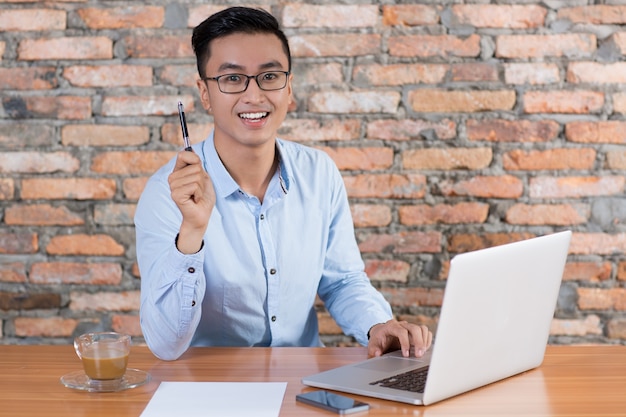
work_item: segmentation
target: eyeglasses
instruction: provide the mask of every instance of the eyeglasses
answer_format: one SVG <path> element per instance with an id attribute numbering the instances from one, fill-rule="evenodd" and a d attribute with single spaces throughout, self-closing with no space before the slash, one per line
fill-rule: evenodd
<path id="1" fill-rule="evenodd" d="M 251 76 L 243 74 L 226 74 L 215 77 L 205 77 L 201 80 L 212 80 L 217 82 L 219 90 L 223 93 L 234 94 L 244 92 L 248 87 L 250 79 L 254 79 L 261 90 L 270 91 L 279 90 L 285 88 L 290 71 L 267 71 Z"/>

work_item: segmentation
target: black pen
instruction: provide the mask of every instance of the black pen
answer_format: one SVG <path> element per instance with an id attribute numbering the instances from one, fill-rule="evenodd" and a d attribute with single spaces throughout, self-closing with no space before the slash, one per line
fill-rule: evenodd
<path id="1" fill-rule="evenodd" d="M 183 108 L 183 104 L 180 100 L 178 103 L 178 108 L 179 116 L 182 132 L 184 145 L 184 149 L 187 151 L 192 151 L 191 145 L 190 144 L 187 126 L 186 120 Z"/>

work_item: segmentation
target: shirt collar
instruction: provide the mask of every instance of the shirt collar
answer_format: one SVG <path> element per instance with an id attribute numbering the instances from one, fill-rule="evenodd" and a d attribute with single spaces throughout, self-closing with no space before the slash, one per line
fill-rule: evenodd
<path id="1" fill-rule="evenodd" d="M 214 143 L 214 132 L 212 131 L 208 138 L 204 142 L 202 148 L 204 168 L 212 179 L 216 195 L 221 198 L 225 198 L 241 189 L 226 169 L 218 155 Z M 284 194 L 288 193 L 291 175 L 291 168 L 287 160 L 284 155 L 282 140 L 276 139 L 276 148 L 278 152 L 280 175 L 280 184 Z"/>

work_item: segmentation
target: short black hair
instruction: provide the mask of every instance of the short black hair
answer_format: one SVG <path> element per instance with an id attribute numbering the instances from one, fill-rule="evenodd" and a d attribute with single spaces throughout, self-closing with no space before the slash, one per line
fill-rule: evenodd
<path id="1" fill-rule="evenodd" d="M 192 46 L 196 57 L 198 72 L 201 78 L 206 76 L 205 72 L 206 64 L 210 56 L 210 43 L 215 39 L 237 33 L 244 33 L 251 34 L 264 33 L 273 34 L 278 37 L 282 44 L 284 51 L 288 58 L 288 70 L 291 70 L 291 57 L 290 50 L 287 38 L 281 29 L 279 24 L 276 18 L 265 10 L 239 6 L 225 9 L 210 16 L 194 28 L 192 36 Z"/>

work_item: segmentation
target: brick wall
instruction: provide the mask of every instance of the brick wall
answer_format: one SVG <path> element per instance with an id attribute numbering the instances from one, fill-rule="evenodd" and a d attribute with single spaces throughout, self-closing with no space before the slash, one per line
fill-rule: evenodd
<path id="1" fill-rule="evenodd" d="M 626 343 L 626 201 L 624 197 L 626 158 L 626 62 L 626 6 L 620 1 L 543 1 L 513 0 L 499 3 L 425 0 L 400 5 L 349 1 L 316 4 L 267 1 L 253 4 L 271 9 L 284 26 L 293 48 L 296 102 L 281 131 L 281 136 L 327 150 L 342 171 L 351 201 L 358 238 L 370 277 L 394 306 L 397 316 L 436 325 L 449 260 L 454 254 L 566 229 L 575 231 L 550 341 L 557 343 Z M 139 286 L 132 219 L 136 202 L 149 175 L 174 155 L 181 144 L 176 103 L 184 102 L 192 141 L 200 141 L 211 130 L 211 118 L 202 112 L 195 89 L 196 69 L 189 41 L 192 27 L 222 7 L 199 1 L 58 1 L 0 0 L 0 343 L 67 343 L 73 335 L 89 330 L 108 329 L 127 332 L 142 340 L 138 322 Z M 320 306 L 321 329 L 328 344 L 351 344 Z"/>

